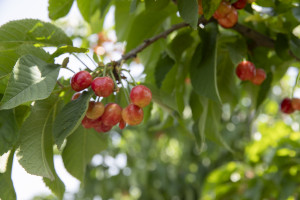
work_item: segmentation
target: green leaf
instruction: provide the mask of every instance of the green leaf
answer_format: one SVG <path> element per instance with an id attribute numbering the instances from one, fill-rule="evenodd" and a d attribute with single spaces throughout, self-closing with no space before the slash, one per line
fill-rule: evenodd
<path id="1" fill-rule="evenodd" d="M 289 52 L 289 41 L 286 35 L 282 34 L 277 34 L 277 36 L 275 44 L 275 50 L 278 56 L 283 59 L 286 59 L 290 57 Z"/>
<path id="2" fill-rule="evenodd" d="M 89 50 L 85 48 L 80 48 L 67 45 L 59 47 L 58 47 L 56 51 L 52 54 L 51 53 L 51 58 L 54 58 L 66 53 L 87 53 Z"/>
<path id="3" fill-rule="evenodd" d="M 221 2 L 221 0 L 202 0 L 203 13 L 205 18 L 208 19 L 210 19 L 219 6 Z"/>
<path id="4" fill-rule="evenodd" d="M 208 24 L 203 30 L 199 30 L 201 36 L 202 42 L 198 46 L 195 51 L 191 63 L 190 72 L 191 82 L 194 89 L 197 94 L 204 96 L 214 101 L 219 103 L 221 102 L 217 85 L 217 80 L 216 59 L 217 53 L 216 49 L 217 45 L 217 28 L 216 24 Z M 205 50 L 202 49 L 205 48 Z"/>
<path id="5" fill-rule="evenodd" d="M 145 40 L 157 33 L 163 22 L 171 13 L 175 13 L 175 7 L 170 5 L 159 12 L 150 12 L 146 10 L 136 16 L 130 29 L 127 40 L 126 52 L 127 52 L 138 46 L 140 44 Z M 128 27 L 124 27 L 122 28 L 126 28 Z"/>
<path id="6" fill-rule="evenodd" d="M 6 89 L 3 99 L 2 98 L 0 109 L 9 109 L 17 106 L 28 101 L 39 100 L 49 97 L 51 93 L 55 86 L 59 71 L 59 66 L 54 64 L 49 64 L 42 60 L 32 55 L 25 55 L 20 58 L 15 65 L 11 76 Z"/>
<path id="7" fill-rule="evenodd" d="M 262 103 L 263 103 L 267 96 L 269 91 L 270 91 L 272 85 L 273 75 L 270 71 L 267 75 L 267 77 L 265 81 L 261 84 L 259 92 L 257 98 L 256 104 L 256 108 L 257 110 Z"/>
<path id="8" fill-rule="evenodd" d="M 0 69 L 0 78 L 1 78 L 8 75 L 12 70 L 18 58 L 24 55 L 29 54 L 33 55 L 45 61 L 47 61 L 50 59 L 50 55 L 43 50 L 42 48 L 33 46 L 34 45 L 27 44 L 23 44 L 14 49 L 11 49 L 0 51 L 0 64 L 1 62 Z"/>
<path id="9" fill-rule="evenodd" d="M 178 10 L 180 14 L 181 17 L 195 29 L 197 28 L 198 22 L 198 5 L 197 0 L 178 0 L 177 2 L 178 6 Z"/>
<path id="10" fill-rule="evenodd" d="M 57 145 L 59 149 L 60 149 L 64 141 L 64 139 L 73 133 L 81 123 L 81 121 L 84 117 L 87 109 L 89 101 L 93 93 L 92 89 L 91 91 L 82 93 L 79 98 L 70 102 L 66 105 L 64 107 L 58 115 L 55 120 L 53 127 L 53 131 L 55 142 Z"/>
<path id="11" fill-rule="evenodd" d="M 295 56 L 299 59 L 300 59 L 300 39 L 299 39 L 294 36 L 292 36 L 292 37 L 289 44 L 290 45 L 290 49 L 294 55 Z"/>
<path id="12" fill-rule="evenodd" d="M 130 13 L 133 13 L 136 9 L 139 3 L 139 0 L 132 0 L 130 7 Z"/>
<path id="13" fill-rule="evenodd" d="M 0 199 L 7 200 L 16 200 L 16 195 L 11 177 L 12 165 L 13 163 L 14 151 L 9 151 L 9 152 L 0 157 Z"/>
<path id="14" fill-rule="evenodd" d="M 170 0 L 159 0 L 161 1 L 153 0 L 145 0 L 145 5 L 147 10 L 153 10 L 158 11 L 164 8 L 169 5 Z"/>
<path id="15" fill-rule="evenodd" d="M 81 14 L 86 22 L 90 22 L 90 20 L 93 15 L 97 10 L 98 8 L 102 8 L 104 3 L 104 6 L 109 1 L 105 0 L 100 1 L 96 0 L 77 0 L 77 5 Z"/>
<path id="16" fill-rule="evenodd" d="M 176 35 L 176 36 L 172 41 L 170 45 L 168 46 L 170 50 L 171 54 L 171 55 L 174 59 L 178 61 L 180 60 L 182 55 L 185 50 L 191 46 L 194 40 L 192 36 L 190 31 L 183 31 Z"/>
<path id="17" fill-rule="evenodd" d="M 45 100 L 37 101 L 32 108 L 31 114 L 24 123 L 20 130 L 20 146 L 17 153 L 17 157 L 19 162 L 28 173 L 49 178 L 51 180 L 55 180 L 55 172 L 51 168 L 49 163 L 52 159 L 53 143 L 52 134 L 53 114 L 56 113 L 58 99 L 52 96 Z"/>
<path id="18" fill-rule="evenodd" d="M 25 43 L 28 44 L 38 44 L 44 46 L 58 46 L 66 44 L 67 45 L 72 45 L 71 39 L 59 28 L 50 23 L 43 22 L 39 20 L 31 19 L 24 19 L 22 20 L 18 20 L 9 22 L 5 24 L 0 27 L 0 51 L 5 50 L 8 48 L 14 48 Z"/>
<path id="19" fill-rule="evenodd" d="M 2 155 L 5 153 L 13 147 L 17 141 L 18 137 L 18 126 L 14 115 L 13 110 L 3 110 L 1 111 L 0 112 L 0 155 Z"/>
<path id="20" fill-rule="evenodd" d="M 49 0 L 49 4 L 48 8 L 49 14 L 49 18 L 53 20 L 56 20 L 67 15 L 69 12 L 73 4 L 73 1 L 75 0 Z"/>
<path id="21" fill-rule="evenodd" d="M 87 165 L 95 154 L 99 153 L 107 147 L 107 134 L 100 134 L 92 129 L 85 129 L 80 125 L 77 130 L 67 139 L 67 143 L 62 153 L 62 156 L 64 164 L 69 173 L 81 181 L 83 181 L 85 175 L 86 167 Z"/>
<path id="22" fill-rule="evenodd" d="M 156 85 L 159 89 L 160 88 L 163 82 L 163 81 L 170 70 L 171 70 L 175 63 L 176 62 L 165 53 L 162 53 L 160 57 L 157 64 L 156 63 L 155 72 L 155 77 Z"/>

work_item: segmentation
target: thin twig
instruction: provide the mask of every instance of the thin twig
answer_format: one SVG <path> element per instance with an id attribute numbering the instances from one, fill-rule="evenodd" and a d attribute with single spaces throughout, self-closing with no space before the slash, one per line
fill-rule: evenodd
<path id="1" fill-rule="evenodd" d="M 57 84 L 61 87 L 60 88 L 64 89 L 65 87 L 60 83 L 61 82 L 57 80 Z"/>
<path id="2" fill-rule="evenodd" d="M 85 67 L 91 71 L 94 71 L 92 70 L 79 58 L 76 54 L 72 53 L 72 55 L 76 57 Z"/>

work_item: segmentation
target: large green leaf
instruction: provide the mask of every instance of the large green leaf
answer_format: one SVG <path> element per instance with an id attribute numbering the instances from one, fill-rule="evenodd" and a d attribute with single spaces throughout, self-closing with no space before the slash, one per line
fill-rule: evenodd
<path id="1" fill-rule="evenodd" d="M 62 156 L 64 164 L 69 173 L 81 181 L 83 181 L 85 174 L 87 164 L 89 163 L 91 159 L 95 154 L 99 153 L 107 147 L 107 135 L 98 133 L 92 129 L 85 129 L 80 125 L 77 130 L 67 139 L 67 143 L 63 151 Z"/>
<path id="2" fill-rule="evenodd" d="M 203 29 L 199 30 L 202 41 L 198 46 L 195 51 L 191 63 L 190 72 L 191 82 L 195 92 L 212 100 L 219 103 L 221 102 L 217 85 L 217 76 L 216 61 L 217 53 L 216 49 L 217 45 L 217 32 L 218 32 L 216 24 L 209 24 Z"/>
<path id="3" fill-rule="evenodd" d="M 257 98 L 256 104 L 256 108 L 257 110 L 262 103 L 263 103 L 267 96 L 271 88 L 273 79 L 273 75 L 271 72 L 267 74 L 267 77 L 265 81 L 261 84 L 259 92 Z"/>
<path id="4" fill-rule="evenodd" d="M 17 155 L 19 162 L 28 173 L 49 178 L 51 180 L 55 180 L 55 171 L 51 169 L 50 164 L 52 157 L 53 145 L 52 132 L 53 116 L 56 112 L 58 99 L 52 96 L 45 100 L 37 101 L 32 108 L 31 114 L 24 123 L 20 131 L 20 146 L 18 150 Z"/>
<path id="5" fill-rule="evenodd" d="M 49 0 L 49 7 L 48 5 L 49 17 L 50 19 L 54 20 L 58 19 L 67 15 L 71 8 L 74 0 Z"/>
<path id="6" fill-rule="evenodd" d="M 81 121 L 84 117 L 87 109 L 89 101 L 93 93 L 92 89 L 91 91 L 82 93 L 79 98 L 68 103 L 61 111 L 56 118 L 53 127 L 53 131 L 55 142 L 57 145 L 59 149 L 60 149 L 64 141 L 64 139 L 74 132 L 81 123 Z"/>
<path id="7" fill-rule="evenodd" d="M 9 109 L 17 106 L 23 103 L 30 101 L 44 99 L 48 97 L 51 93 L 56 83 L 59 71 L 59 66 L 54 64 L 49 64 L 35 56 L 31 55 L 25 55 L 20 58 L 15 65 L 11 76 L 9 80 L 8 85 L 1 103 L 0 109 Z"/>
<path id="8" fill-rule="evenodd" d="M 198 5 L 197 0 L 179 0 L 177 1 L 178 7 L 178 9 L 181 17 L 195 29 L 197 28 L 198 20 Z"/>
<path id="9" fill-rule="evenodd" d="M 77 0 L 77 5 L 79 9 L 81 14 L 85 21 L 89 22 L 90 20 L 90 18 L 95 10 L 95 6 L 94 8 L 96 1 L 94 0 Z"/>
<path id="10" fill-rule="evenodd" d="M 16 195 L 11 177 L 12 165 L 13 163 L 14 151 L 10 151 L 8 152 L 2 156 L 0 156 L 0 199 L 7 200 L 16 200 Z"/>
<path id="11" fill-rule="evenodd" d="M 151 12 L 146 10 L 137 15 L 134 20 L 129 33 L 128 35 L 127 42 L 126 50 L 127 52 L 138 46 L 140 44 L 146 39 L 147 39 L 157 33 L 163 22 L 171 13 L 175 13 L 176 9 L 172 4 L 171 5 L 163 9 L 159 12 Z"/>
<path id="12" fill-rule="evenodd" d="M 217 9 L 222 0 L 202 0 L 202 4 L 204 16 L 206 19 L 210 19 L 213 15 L 214 13 Z"/>
<path id="13" fill-rule="evenodd" d="M 5 76 L 9 74 L 12 70 L 18 58 L 24 55 L 29 54 L 33 55 L 45 61 L 50 61 L 50 55 L 43 50 L 42 48 L 33 46 L 34 45 L 28 44 L 23 44 L 14 49 L 9 49 L 1 51 L 0 52 L 0 78 Z"/>
<path id="14" fill-rule="evenodd" d="M 170 48 L 170 53 L 173 58 L 178 61 L 180 61 L 183 53 L 185 50 L 191 46 L 194 40 L 192 36 L 191 35 L 191 31 L 189 30 L 187 31 L 183 31 L 177 34 L 176 36 L 171 42 L 168 46 L 169 50 Z"/>
<path id="15" fill-rule="evenodd" d="M 17 141 L 18 137 L 18 126 L 14 115 L 13 110 L 1 110 L 0 113 L 0 155 L 4 154 L 6 152 L 12 148 Z"/>
<path id="16" fill-rule="evenodd" d="M 161 1 L 153 0 L 145 0 L 145 5 L 147 10 L 153 10 L 158 11 L 164 8 L 169 5 L 170 0 L 159 0 Z"/>
<path id="17" fill-rule="evenodd" d="M 299 60 L 300 58 L 300 39 L 299 39 L 294 36 L 293 36 L 291 40 L 290 41 L 289 46 L 290 44 L 290 48 L 294 56 L 296 56 Z"/>
<path id="18" fill-rule="evenodd" d="M 165 53 L 160 55 L 162 56 L 159 59 L 157 64 L 155 68 L 155 77 L 156 85 L 159 89 L 160 88 L 163 82 L 163 81 L 170 70 L 171 70 L 175 63 L 175 61 L 171 58 Z"/>
<path id="19" fill-rule="evenodd" d="M 4 50 L 8 48 L 14 48 L 24 43 L 29 44 L 39 44 L 45 46 L 58 46 L 66 44 L 68 45 L 72 45 L 71 39 L 59 28 L 50 23 L 43 22 L 39 20 L 33 19 L 24 19 L 22 20 L 18 20 L 9 22 L 5 24 L 0 27 L 0 51 Z"/>

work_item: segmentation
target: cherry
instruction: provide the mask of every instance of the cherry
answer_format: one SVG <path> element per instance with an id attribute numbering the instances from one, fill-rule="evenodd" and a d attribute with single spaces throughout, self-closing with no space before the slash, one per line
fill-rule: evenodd
<path id="1" fill-rule="evenodd" d="M 124 120 L 122 118 L 119 124 L 119 127 L 121 130 L 125 128 L 126 124 Z"/>
<path id="2" fill-rule="evenodd" d="M 294 110 L 300 110 L 300 99 L 298 98 L 293 98 L 291 101 L 292 106 Z"/>
<path id="3" fill-rule="evenodd" d="M 111 127 L 117 124 L 121 121 L 122 115 L 121 117 L 122 109 L 118 104 L 114 103 L 110 103 L 106 105 L 105 108 L 103 115 L 101 116 L 102 122 L 103 124 L 107 126 L 111 126 Z"/>
<path id="4" fill-rule="evenodd" d="M 255 76 L 255 72 L 256 72 L 255 66 L 252 62 L 248 61 L 243 61 L 239 63 L 236 69 L 236 73 L 240 80 L 241 79 L 243 81 L 247 80 L 251 80 Z"/>
<path id="5" fill-rule="evenodd" d="M 94 126 L 94 120 L 90 119 L 85 116 L 82 121 L 83 122 L 81 122 L 83 127 L 87 129 L 95 127 Z"/>
<path id="6" fill-rule="evenodd" d="M 92 81 L 92 77 L 89 72 L 85 71 L 81 71 L 73 75 L 73 77 L 71 79 L 71 86 L 73 90 L 77 91 L 77 92 L 82 90 L 85 89 L 91 85 Z"/>
<path id="7" fill-rule="evenodd" d="M 98 125 L 94 127 L 95 130 L 100 133 L 103 132 L 107 132 L 111 130 L 112 128 L 112 126 L 107 126 L 100 120 L 98 124 L 96 124 Z"/>
<path id="8" fill-rule="evenodd" d="M 91 101 L 89 103 L 88 109 L 86 113 L 86 116 L 90 119 L 96 119 L 100 117 L 104 112 L 104 106 L 101 102 L 97 102 Z"/>
<path id="9" fill-rule="evenodd" d="M 289 98 L 284 98 L 281 103 L 281 110 L 283 113 L 290 114 L 294 112 L 294 108 L 292 106 L 292 100 Z"/>
<path id="10" fill-rule="evenodd" d="M 203 9 L 202 4 L 202 0 L 198 0 L 198 13 L 199 15 L 203 15 Z"/>
<path id="11" fill-rule="evenodd" d="M 130 98 L 132 103 L 142 108 L 146 106 L 151 102 L 152 98 L 152 94 L 150 90 L 150 89 L 145 86 L 142 85 L 138 85 L 138 86 L 133 87 L 130 93 Z"/>
<path id="12" fill-rule="evenodd" d="M 247 2 L 247 0 L 240 0 L 236 1 L 236 2 L 232 4 L 236 9 L 242 9 L 246 6 Z"/>
<path id="13" fill-rule="evenodd" d="M 218 22 L 222 27 L 227 28 L 233 27 L 237 22 L 238 20 L 238 14 L 236 10 L 230 3 L 223 1 L 222 1 L 219 6 L 217 10 L 215 12 L 213 16 L 214 18 L 218 20 Z"/>
<path id="14" fill-rule="evenodd" d="M 80 92 L 75 92 L 77 93 L 74 93 L 71 100 L 75 100 L 78 99 L 81 94 Z"/>
<path id="15" fill-rule="evenodd" d="M 263 82 L 266 78 L 266 74 L 264 70 L 262 69 L 256 69 L 256 71 L 255 75 L 251 80 L 252 83 L 256 85 L 259 85 L 263 83 Z"/>
<path id="16" fill-rule="evenodd" d="M 129 104 L 126 108 L 123 109 L 122 113 L 122 117 L 125 122 L 130 125 L 136 125 L 140 124 L 143 120 L 143 111 L 140 107 L 133 104 Z"/>
<path id="17" fill-rule="evenodd" d="M 107 97 L 113 92 L 114 88 L 114 84 L 113 80 L 109 77 L 96 77 L 92 82 L 91 86 L 93 90 L 97 96 L 106 97 Z"/>

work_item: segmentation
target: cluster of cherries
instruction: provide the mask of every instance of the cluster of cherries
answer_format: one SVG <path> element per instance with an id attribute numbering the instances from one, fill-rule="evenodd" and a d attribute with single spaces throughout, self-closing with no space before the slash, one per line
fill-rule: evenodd
<path id="1" fill-rule="evenodd" d="M 258 85 L 262 84 L 266 78 L 266 74 L 264 70 L 260 68 L 256 69 L 255 65 L 252 62 L 248 61 L 243 61 L 239 63 L 236 69 L 236 74 L 240 80 L 245 81 L 251 81 L 253 84 Z"/>
<path id="2" fill-rule="evenodd" d="M 143 112 L 142 108 L 150 104 L 152 97 L 152 93 L 148 87 L 140 85 L 133 87 L 130 93 L 130 99 L 131 103 L 127 107 L 123 109 L 116 103 L 109 103 L 104 106 L 102 102 L 90 101 L 86 114 L 82 122 L 82 126 L 87 129 L 94 128 L 98 132 L 107 132 L 111 130 L 113 126 L 117 125 L 119 122 L 119 128 L 124 129 L 127 124 L 132 125 L 137 125 L 141 123 L 143 119 Z M 103 97 L 108 97 L 114 92 L 115 86 L 113 79 L 107 76 L 102 77 L 98 77 L 93 79 L 90 73 L 86 71 L 81 71 L 73 75 L 71 82 L 71 86 L 73 90 L 78 91 L 73 95 L 72 100 L 77 99 L 81 94 L 79 91 L 87 89 L 90 85 L 96 96 Z"/>
<path id="3" fill-rule="evenodd" d="M 290 114 L 297 110 L 299 111 L 300 109 L 300 99 L 298 98 L 291 98 L 293 99 L 288 98 L 284 98 L 281 103 L 281 111 L 286 114 Z"/>
<path id="4" fill-rule="evenodd" d="M 223 0 L 220 4 L 218 8 L 213 15 L 213 16 L 218 22 L 222 27 L 226 28 L 230 28 L 234 26 L 237 22 L 238 20 L 238 16 L 237 9 L 242 9 L 246 7 L 247 2 L 250 3 L 254 2 L 254 0 L 239 0 L 232 4 L 230 4 L 230 2 Z M 203 14 L 202 1 L 203 0 L 198 0 L 198 12 L 201 16 Z"/>

